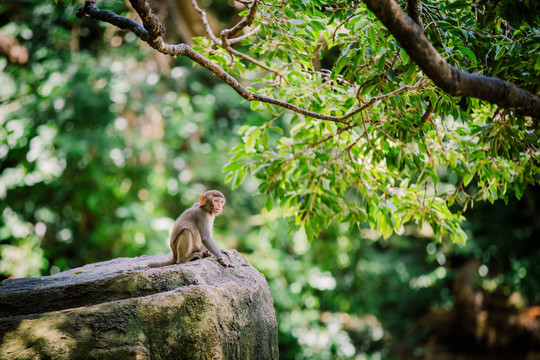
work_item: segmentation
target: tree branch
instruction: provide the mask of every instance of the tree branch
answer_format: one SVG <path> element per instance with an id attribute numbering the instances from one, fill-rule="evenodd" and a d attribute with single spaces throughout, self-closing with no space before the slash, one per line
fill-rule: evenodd
<path id="1" fill-rule="evenodd" d="M 423 29 L 423 25 L 421 17 L 422 15 L 422 2 L 419 0 L 408 0 L 407 5 L 407 10 L 409 15 L 413 20 L 416 23 Z"/>
<path id="2" fill-rule="evenodd" d="M 147 1 L 143 0 L 130 0 L 131 5 L 136 11 L 140 17 L 143 23 L 144 28 L 147 30 L 151 38 L 156 38 L 162 36 L 165 32 L 165 27 L 158 19 L 154 14 L 153 10 L 150 6 Z"/>
<path id="3" fill-rule="evenodd" d="M 252 25 L 255 18 L 257 11 L 259 0 L 253 0 L 251 6 L 249 9 L 248 14 L 239 21 L 234 27 L 230 29 L 226 29 L 221 31 L 221 37 L 231 38 L 237 35 L 245 28 Z"/>
<path id="4" fill-rule="evenodd" d="M 422 29 L 410 18 L 404 12 L 394 0 L 364 0 L 367 6 L 386 27 L 415 62 L 438 87 L 453 96 L 477 98 L 510 110 L 514 111 L 518 114 L 540 119 L 540 98 L 508 82 L 496 78 L 469 74 L 452 66 L 442 58 L 424 34 Z"/>
<path id="5" fill-rule="evenodd" d="M 221 46 L 228 52 L 254 64 L 259 67 L 264 69 L 276 75 L 283 79 L 290 85 L 290 82 L 279 71 L 275 70 L 268 66 L 247 55 L 232 48 L 231 45 L 235 39 L 230 39 L 230 37 L 234 37 L 247 27 L 253 23 L 257 10 L 259 0 L 253 0 L 249 9 L 248 14 L 241 19 L 235 26 L 230 29 L 225 29 L 220 32 L 221 42 Z M 193 0 L 194 2 L 197 0 Z"/>
<path id="6" fill-rule="evenodd" d="M 412 86 L 406 86 L 387 94 L 375 97 L 355 110 L 340 117 L 317 113 L 283 101 L 254 93 L 246 89 L 242 84 L 216 64 L 193 49 L 188 45 L 183 43 L 175 45 L 165 43 L 160 34 L 164 29 L 146 1 L 138 0 L 130 0 L 132 5 L 143 20 L 144 27 L 134 20 L 117 15 L 109 11 L 102 10 L 96 7 L 95 0 L 86 0 L 84 6 L 78 10 L 77 15 L 80 19 L 84 16 L 109 23 L 122 29 L 131 31 L 157 51 L 170 56 L 185 56 L 213 73 L 232 88 L 247 101 L 258 101 L 278 106 L 295 112 L 308 117 L 349 125 L 349 119 L 377 102 L 403 92 L 421 88 L 425 83 L 424 78 Z M 151 32 L 146 28 L 151 28 Z"/>
<path id="7" fill-rule="evenodd" d="M 218 40 L 210 26 L 208 20 L 206 12 L 198 6 L 198 4 L 196 0 L 192 0 L 192 4 L 195 9 L 201 16 L 201 20 L 204 26 L 205 30 L 207 34 L 213 42 L 219 46 L 221 46 L 221 42 Z"/>
<path id="8" fill-rule="evenodd" d="M 116 26 L 121 29 L 131 31 L 142 40 L 146 41 L 148 37 L 148 31 L 142 26 L 134 20 L 124 17 L 118 15 L 112 12 L 98 9 L 95 5 L 95 0 L 86 0 L 84 7 L 78 9 L 76 16 L 80 18 L 85 17 L 89 17 L 96 20 L 104 21 Z"/>
<path id="9" fill-rule="evenodd" d="M 260 25 L 257 25 L 257 26 L 248 32 L 243 35 L 230 39 L 228 39 L 229 44 L 235 44 L 240 42 L 256 34 L 261 30 Z"/>

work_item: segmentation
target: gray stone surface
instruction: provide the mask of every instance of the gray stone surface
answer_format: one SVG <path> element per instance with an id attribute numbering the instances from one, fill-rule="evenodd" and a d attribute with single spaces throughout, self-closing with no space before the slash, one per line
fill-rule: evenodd
<path id="1" fill-rule="evenodd" d="M 265 278 L 239 252 L 231 251 L 232 268 L 224 268 L 211 257 L 179 265 L 173 265 L 155 269 L 145 267 L 148 262 L 166 260 L 170 255 L 121 258 L 85 266 L 51 276 L 6 280 L 0 283 L 0 359 L 248 359 L 278 359 L 277 328 L 272 300 Z"/>

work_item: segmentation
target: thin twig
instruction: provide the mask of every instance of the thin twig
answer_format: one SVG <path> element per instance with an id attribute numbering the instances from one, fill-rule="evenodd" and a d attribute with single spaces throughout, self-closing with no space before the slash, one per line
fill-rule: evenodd
<path id="1" fill-rule="evenodd" d="M 242 36 L 233 39 L 229 39 L 229 36 L 233 35 L 233 36 L 252 23 L 256 12 L 257 0 L 254 1 L 247 17 L 245 17 L 231 29 L 222 30 L 220 34 L 221 38 L 221 41 L 216 37 L 208 21 L 207 14 L 198 4 L 196 0 L 192 0 L 192 4 L 195 9 L 201 16 L 201 20 L 208 35 L 213 42 L 227 51 L 231 56 L 230 61 L 231 65 L 234 59 L 233 55 L 235 55 L 281 77 L 290 85 L 290 84 L 286 78 L 276 70 L 271 68 L 252 58 L 232 48 L 230 45 L 237 43 L 255 34 L 260 28 L 260 26 Z"/>
<path id="2" fill-rule="evenodd" d="M 253 1 L 247 15 L 240 20 L 235 26 L 230 29 L 226 29 L 222 30 L 220 34 L 223 39 L 224 35 L 227 39 L 236 36 L 241 31 L 252 24 L 254 20 L 256 15 L 259 2 L 258 0 L 253 0 Z"/>
<path id="3" fill-rule="evenodd" d="M 356 15 L 356 11 L 360 3 L 361 2 L 356 2 L 352 8 L 352 10 L 351 14 L 336 27 L 333 33 L 332 38 L 332 42 L 336 43 L 335 42 L 335 38 L 338 31 L 340 27 L 344 25 L 345 23 L 349 22 L 350 19 Z"/>
<path id="4" fill-rule="evenodd" d="M 228 39 L 228 43 L 231 44 L 235 44 L 247 39 L 256 34 L 261 30 L 260 25 L 258 25 L 251 30 L 243 35 L 230 39 Z"/>
<path id="5" fill-rule="evenodd" d="M 192 4 L 195 9 L 201 16 L 201 20 L 205 29 L 206 32 L 212 41 L 219 46 L 221 46 L 221 42 L 219 40 L 215 35 L 209 24 L 206 12 L 198 6 L 198 4 L 196 0 L 192 0 Z"/>
<path id="6" fill-rule="evenodd" d="M 382 160 L 380 156 L 379 156 L 371 142 L 367 128 L 366 123 L 366 121 L 363 113 L 361 113 L 361 117 L 362 123 L 364 130 L 364 134 L 365 134 L 368 145 L 372 148 L 373 152 L 379 159 L 380 160 Z"/>
<path id="7" fill-rule="evenodd" d="M 308 110 L 281 100 L 272 98 L 249 91 L 237 80 L 217 65 L 185 43 L 174 45 L 166 43 L 160 35 L 160 29 L 164 29 L 146 1 L 138 0 L 129 0 L 137 12 L 142 15 L 144 26 L 133 20 L 96 7 L 95 0 L 86 0 L 84 6 L 78 10 L 77 15 L 80 19 L 84 16 L 109 23 L 122 29 L 129 30 L 156 50 L 164 54 L 172 56 L 185 56 L 213 73 L 232 88 L 247 101 L 258 101 L 278 106 L 312 118 L 349 125 L 349 119 L 378 102 L 403 92 L 423 88 L 428 78 L 423 78 L 415 85 L 403 87 L 394 91 L 373 98 L 353 111 L 341 116 L 335 116 L 323 114 Z"/>

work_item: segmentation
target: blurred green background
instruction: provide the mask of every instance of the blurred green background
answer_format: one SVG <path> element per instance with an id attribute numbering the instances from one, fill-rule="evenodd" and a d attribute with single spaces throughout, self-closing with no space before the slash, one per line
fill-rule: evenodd
<path id="1" fill-rule="evenodd" d="M 228 199 L 226 210 L 216 221 L 215 230 L 218 246 L 239 249 L 268 280 L 276 307 L 281 359 L 407 359 L 411 358 L 466 359 L 529 358 L 540 355 L 540 245 L 540 191 L 530 188 L 520 202 L 478 204 L 466 213 L 467 245 L 435 244 L 428 231 L 408 226 L 402 235 L 383 240 L 369 230 L 351 232 L 335 224 L 310 243 L 303 232 L 296 232 L 279 210 L 265 211 L 266 198 L 258 193 L 256 180 L 250 178 L 232 192 L 221 168 L 228 162 L 228 152 L 242 141 L 236 131 L 243 125 L 259 125 L 272 118 L 270 114 L 251 111 L 249 105 L 214 76 L 183 59 L 169 59 L 150 50 L 132 35 L 98 22 L 75 18 L 76 7 L 54 6 L 52 1 L 25 0 L 0 2 L 0 278 L 47 275 L 85 264 L 114 258 L 168 253 L 168 234 L 176 217 L 195 202 L 199 193 L 212 188 L 221 190 Z M 207 1 L 224 22 L 237 11 L 225 2 Z M 197 31 L 169 28 L 173 42 L 183 41 Z M 110 1 L 107 7 L 123 15 L 128 11 L 123 1 Z M 167 1 L 155 1 L 158 11 Z"/>

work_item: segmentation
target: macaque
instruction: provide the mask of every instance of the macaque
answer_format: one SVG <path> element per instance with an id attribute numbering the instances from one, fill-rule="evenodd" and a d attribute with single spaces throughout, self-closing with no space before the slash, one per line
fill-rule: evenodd
<path id="1" fill-rule="evenodd" d="M 166 262 L 149 263 L 148 267 L 158 267 L 191 261 L 212 255 L 213 254 L 224 267 L 230 266 L 230 253 L 226 250 L 222 250 L 217 247 L 213 238 L 213 225 L 215 217 L 221 213 L 225 204 L 225 198 L 223 194 L 216 190 L 210 190 L 199 196 L 199 201 L 180 215 L 176 221 L 171 234 L 170 241 L 170 245 L 172 252 L 172 258 Z"/>

